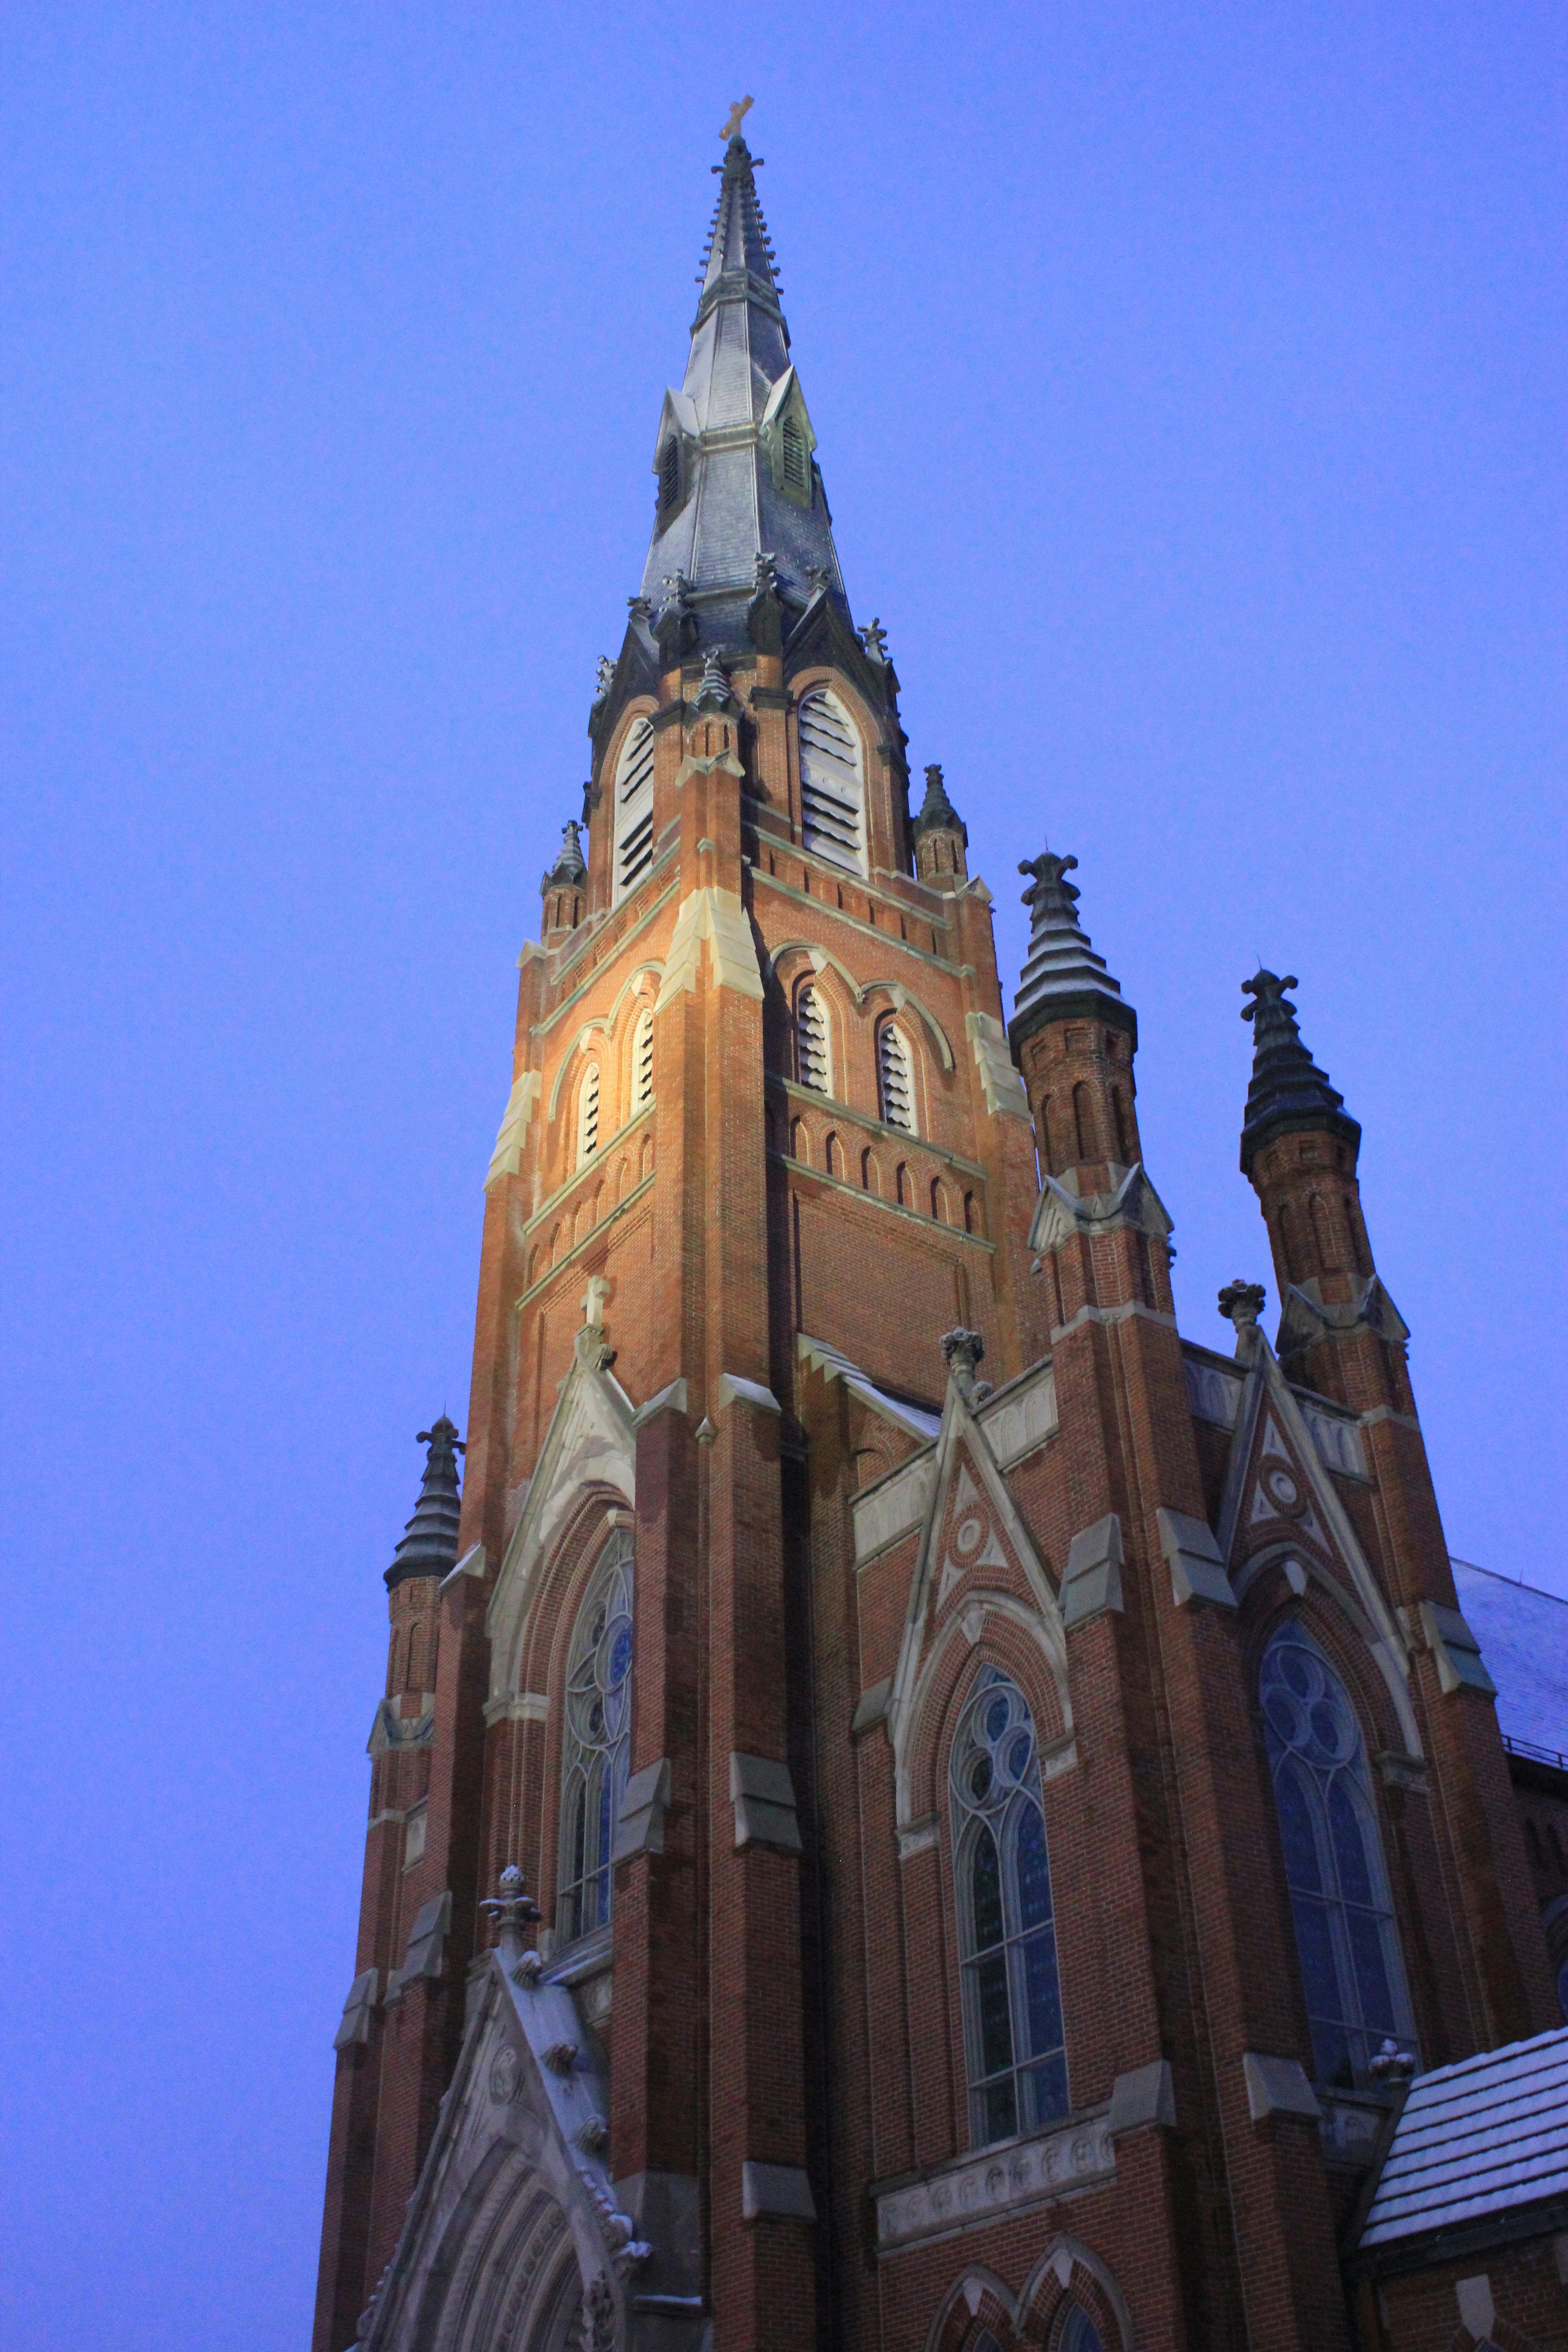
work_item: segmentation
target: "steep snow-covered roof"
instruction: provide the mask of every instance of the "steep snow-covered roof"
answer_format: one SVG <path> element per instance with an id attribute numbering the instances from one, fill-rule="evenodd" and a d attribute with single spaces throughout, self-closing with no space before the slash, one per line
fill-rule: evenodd
<path id="1" fill-rule="evenodd" d="M 1552 2197 L 1568 2195 L 1568 2026 L 1431 2072 L 1415 2080 L 1393 2138 L 1358 2244 L 1362 2252 L 1416 2234 L 1475 2221 Z"/>
<path id="2" fill-rule="evenodd" d="M 1568 1753 L 1568 1601 L 1457 1559 L 1451 1562 L 1460 1608 L 1480 1644 L 1484 1659 L 1498 1686 L 1497 1718 L 1504 1735 L 1554 1753 Z"/>

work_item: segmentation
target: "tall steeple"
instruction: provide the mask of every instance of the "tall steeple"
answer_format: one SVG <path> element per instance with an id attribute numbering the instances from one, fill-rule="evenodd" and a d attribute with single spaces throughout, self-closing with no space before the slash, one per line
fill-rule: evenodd
<path id="1" fill-rule="evenodd" d="M 699 279 L 700 295 L 682 388 L 665 394 L 653 456 L 658 504 L 641 593 L 655 612 L 679 599 L 681 582 L 696 616 L 696 642 L 700 647 L 745 640 L 744 610 L 756 592 L 758 556 L 771 555 L 784 601 L 802 611 L 818 593 L 844 595 L 825 491 L 815 457 L 816 440 L 795 366 L 754 175 L 759 165 L 738 130 L 728 139 L 713 219 Z"/>

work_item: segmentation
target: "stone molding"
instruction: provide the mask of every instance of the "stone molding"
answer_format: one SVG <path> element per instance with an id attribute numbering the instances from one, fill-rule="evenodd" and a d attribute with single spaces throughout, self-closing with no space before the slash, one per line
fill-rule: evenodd
<path id="1" fill-rule="evenodd" d="M 874 2189 L 879 2253 L 885 2254 L 1001 2217 L 1087 2186 L 1103 2184 L 1114 2179 L 1116 2168 L 1108 2106 L 1101 2106 L 1049 2131 L 949 2161 L 918 2179 Z"/>
<path id="2" fill-rule="evenodd" d="M 814 2222 L 817 2217 L 807 2174 L 802 2168 L 752 2160 L 742 2161 L 742 2219 L 747 2220 L 786 2220 Z"/>
<path id="3" fill-rule="evenodd" d="M 1115 2077 L 1106 2130 L 1112 2140 L 1132 2131 L 1153 2126 L 1173 2129 L 1177 2122 L 1173 2067 L 1168 2060 L 1160 2059 Z"/>
<path id="4" fill-rule="evenodd" d="M 664 1821 L 671 1786 L 671 1767 L 665 1758 L 630 1776 L 622 1795 L 610 1858 L 614 1865 L 641 1853 L 658 1853 L 664 1851 Z"/>
<path id="5" fill-rule="evenodd" d="M 665 971 L 655 1006 L 656 1013 L 664 1012 L 680 992 L 696 990 L 702 941 L 710 944 L 711 978 L 715 988 L 730 988 L 760 1003 L 764 995 L 753 936 L 742 900 L 736 893 L 708 885 L 690 892 L 679 907 L 665 964 Z"/>
<path id="6" fill-rule="evenodd" d="M 1013 1063 L 1003 1024 L 993 1015 L 973 1011 L 965 1015 L 965 1025 L 981 1080 L 987 1112 L 993 1116 L 1014 1116 L 1032 1126 L 1032 1118 L 1022 1078 Z"/>
<path id="7" fill-rule="evenodd" d="M 1297 2060 L 1247 2051 L 1242 2063 L 1250 2116 L 1255 2124 L 1280 2114 L 1321 2123 L 1323 2110 L 1300 2064 Z"/>
<path id="8" fill-rule="evenodd" d="M 730 1793 L 733 1804 L 736 1848 L 755 1843 L 797 1856 L 802 1850 L 793 1781 L 784 1763 L 733 1751 L 730 1759 Z"/>
<path id="9" fill-rule="evenodd" d="M 1121 1612 L 1124 1606 L 1121 1576 L 1124 1555 L 1119 1515 L 1111 1511 L 1073 1537 L 1061 1588 L 1063 1623 L 1069 1630 L 1091 1622 L 1108 1612 Z"/>
<path id="10" fill-rule="evenodd" d="M 514 1081 L 498 1133 L 484 1182 L 486 1191 L 506 1175 L 518 1173 L 531 1117 L 541 1091 L 542 1076 L 538 1070 L 525 1070 Z"/>
<path id="11" fill-rule="evenodd" d="M 1207 1524 L 1188 1515 L 1160 1507 L 1156 1514 L 1163 1552 L 1170 1568 L 1173 1599 L 1178 1608 L 1198 1599 L 1235 1610 L 1237 1604 L 1216 1539 Z"/>
<path id="12" fill-rule="evenodd" d="M 331 2044 L 336 2051 L 368 2042 L 372 2014 L 376 2004 L 379 1987 L 379 1971 L 373 1968 L 356 1976 L 345 1999 L 341 2020 Z"/>

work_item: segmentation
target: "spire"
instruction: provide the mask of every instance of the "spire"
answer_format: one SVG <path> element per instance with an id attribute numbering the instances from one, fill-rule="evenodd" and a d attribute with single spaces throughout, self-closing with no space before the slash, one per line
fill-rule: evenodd
<path id="1" fill-rule="evenodd" d="M 925 767 L 926 787 L 925 795 L 913 829 L 917 840 L 926 833 L 938 830 L 954 833 L 960 835 L 967 847 L 967 828 L 953 807 L 947 793 L 942 765 L 932 764 Z"/>
<path id="2" fill-rule="evenodd" d="M 1031 887 L 1022 895 L 1032 914 L 1031 936 L 1008 1034 L 1016 1054 L 1023 1039 L 1046 1023 L 1088 1013 L 1129 1031 L 1136 1040 L 1136 1016 L 1079 921 L 1075 908 L 1080 892 L 1064 877 L 1079 865 L 1075 856 L 1061 856 L 1047 850 L 1036 859 L 1020 863 L 1018 872 L 1032 877 Z"/>
<path id="3" fill-rule="evenodd" d="M 1267 1143 L 1286 1133 L 1308 1130 L 1332 1132 L 1358 1149 L 1361 1127 L 1343 1111 L 1343 1098 L 1312 1060 L 1299 1033 L 1296 1007 L 1286 1000 L 1285 992 L 1300 985 L 1294 975 L 1282 978 L 1262 968 L 1241 986 L 1255 1000 L 1239 1016 L 1254 1024 L 1254 1062 L 1242 1131 L 1240 1166 L 1249 1176 L 1256 1155 Z"/>
<path id="4" fill-rule="evenodd" d="M 671 600 L 666 583 L 681 578 L 695 615 L 697 650 L 747 642 L 746 613 L 757 592 L 757 557 L 769 553 L 782 599 L 799 612 L 810 600 L 813 572 L 842 600 L 843 589 L 822 480 L 814 457 L 816 438 L 790 350 L 768 232 L 757 194 L 754 159 L 738 128 L 741 102 L 731 112 L 713 219 L 699 279 L 700 294 L 682 388 L 666 393 L 653 454 L 658 504 L 641 593 L 657 612 Z"/>
<path id="5" fill-rule="evenodd" d="M 418 1442 L 428 1444 L 429 1451 L 418 1500 L 384 1579 L 389 1590 L 412 1577 L 444 1576 L 456 1565 L 459 1518 L 458 1454 L 465 1450 L 458 1436 L 457 1427 L 444 1413 L 428 1431 L 418 1433 Z"/>
<path id="6" fill-rule="evenodd" d="M 552 867 L 542 878 L 541 892 L 547 894 L 553 888 L 580 889 L 586 886 L 587 867 L 582 853 L 579 824 L 574 820 L 568 822 L 563 829 L 563 846 Z"/>

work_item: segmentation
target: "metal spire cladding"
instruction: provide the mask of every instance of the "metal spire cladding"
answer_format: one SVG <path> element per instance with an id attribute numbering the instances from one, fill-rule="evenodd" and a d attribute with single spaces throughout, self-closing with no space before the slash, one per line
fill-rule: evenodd
<path id="1" fill-rule="evenodd" d="M 1079 865 L 1076 857 L 1048 852 L 1019 865 L 1019 872 L 1031 877 L 1031 887 L 1022 895 L 1032 914 L 1031 937 L 1017 991 L 1009 1034 L 1016 1049 L 1023 1038 L 1046 1022 L 1091 1011 L 1136 1034 L 1135 1014 L 1122 998 L 1120 984 L 1109 972 L 1104 959 L 1096 953 L 1074 910 L 1080 892 L 1064 877 Z"/>
<path id="2" fill-rule="evenodd" d="M 418 1442 L 428 1444 L 427 1462 L 417 1503 L 384 1578 L 389 1590 L 411 1577 L 445 1576 L 456 1563 L 459 1518 L 458 1454 L 465 1450 L 458 1439 L 456 1425 L 444 1413 L 428 1431 L 418 1433 Z"/>
<path id="3" fill-rule="evenodd" d="M 1299 986 L 1298 979 L 1261 969 L 1241 986 L 1255 1001 L 1241 1011 L 1240 1018 L 1254 1024 L 1254 1062 L 1241 1138 L 1241 1170 L 1249 1174 L 1255 1155 L 1266 1143 L 1285 1133 L 1306 1130 L 1332 1132 L 1351 1144 L 1353 1151 L 1359 1147 L 1361 1128 L 1343 1109 L 1343 1098 L 1312 1060 L 1300 1034 L 1296 1008 L 1285 999 L 1284 991 Z"/>
<path id="4" fill-rule="evenodd" d="M 700 283 L 700 295 L 682 388 L 665 394 L 653 455 L 658 500 L 641 593 L 654 609 L 686 601 L 695 617 L 700 647 L 745 641 L 743 608 L 755 593 L 759 555 L 772 558 L 781 596 L 798 612 L 822 593 L 844 595 L 825 491 L 815 457 L 816 437 L 789 350 L 773 252 L 753 179 L 758 163 L 737 130 L 729 139 Z"/>

